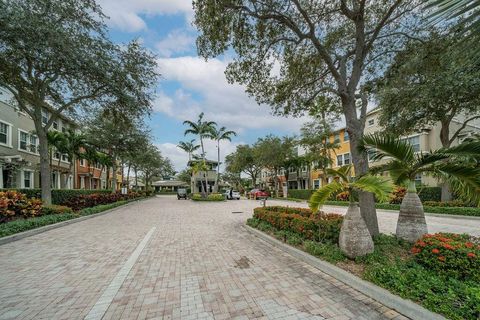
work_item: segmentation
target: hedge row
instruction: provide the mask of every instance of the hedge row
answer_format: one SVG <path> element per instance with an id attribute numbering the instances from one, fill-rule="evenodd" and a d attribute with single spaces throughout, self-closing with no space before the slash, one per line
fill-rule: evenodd
<path id="1" fill-rule="evenodd" d="M 424 212 L 429 213 L 433 213 L 453 215 L 478 216 L 480 216 L 480 208 L 476 207 L 444 207 L 438 206 L 434 207 L 428 206 L 424 206 Z M 400 210 L 400 204 L 394 204 L 378 203 L 374 205 L 377 209 L 392 210 Z M 326 205 L 348 206 L 350 202 L 340 201 L 326 201 Z"/>
<path id="2" fill-rule="evenodd" d="M 80 195 L 101 194 L 112 193 L 112 190 L 106 189 L 96 189 L 92 190 L 76 189 L 52 189 L 52 204 L 56 204 L 61 205 L 66 203 Z M 41 199 L 41 189 L 0 189 L 0 191 L 12 190 L 17 191 L 24 194 L 29 198 L 36 198 Z"/>
<path id="3" fill-rule="evenodd" d="M 205 198 L 203 198 L 201 194 L 194 194 L 191 196 L 191 200 L 196 201 L 225 201 L 225 196 L 222 194 L 216 193 L 212 193 L 214 194 L 210 194 Z"/>

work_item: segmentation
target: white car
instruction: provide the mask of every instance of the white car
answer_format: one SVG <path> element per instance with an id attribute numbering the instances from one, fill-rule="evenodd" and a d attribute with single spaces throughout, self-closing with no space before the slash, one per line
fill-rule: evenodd
<path id="1" fill-rule="evenodd" d="M 236 191 L 235 190 L 230 193 L 230 190 L 228 190 L 224 192 L 224 196 L 229 200 L 234 200 L 232 199 L 240 200 L 240 192 Z"/>

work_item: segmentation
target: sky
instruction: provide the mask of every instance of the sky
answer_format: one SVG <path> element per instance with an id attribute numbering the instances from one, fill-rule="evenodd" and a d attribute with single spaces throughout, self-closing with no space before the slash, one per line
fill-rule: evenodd
<path id="1" fill-rule="evenodd" d="M 100 0 L 99 3 L 105 13 L 109 18 L 106 22 L 109 28 L 111 40 L 118 43 L 125 43 L 133 39 L 138 39 L 149 49 L 156 54 L 161 77 L 157 87 L 157 96 L 153 104 L 153 112 L 150 118 L 146 121 L 151 128 L 155 143 L 164 155 L 171 159 L 177 171 L 184 169 L 189 156 L 176 146 L 181 141 L 188 141 L 197 137 L 183 135 L 186 127 L 182 124 L 184 120 L 196 120 L 200 112 L 204 112 L 207 120 L 214 121 L 230 130 L 234 130 L 238 135 L 231 142 L 222 141 L 220 147 L 222 163 L 224 156 L 234 151 L 237 145 L 256 142 L 257 138 L 271 133 L 279 136 L 297 134 L 305 119 L 288 118 L 273 116 L 269 106 L 257 104 L 254 99 L 247 95 L 242 86 L 227 83 L 224 72 L 229 59 L 222 57 L 206 60 L 197 55 L 195 43 L 197 32 L 192 24 L 193 16 L 191 0 Z M 216 144 L 211 141 L 206 141 L 207 158 L 217 160 Z"/>

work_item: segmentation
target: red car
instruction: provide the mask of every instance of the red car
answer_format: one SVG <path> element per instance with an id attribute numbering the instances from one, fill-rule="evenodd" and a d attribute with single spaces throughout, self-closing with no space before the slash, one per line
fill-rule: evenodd
<path id="1" fill-rule="evenodd" d="M 260 189 L 252 189 L 247 195 L 249 199 L 264 199 L 269 197 L 270 195 L 267 191 Z"/>

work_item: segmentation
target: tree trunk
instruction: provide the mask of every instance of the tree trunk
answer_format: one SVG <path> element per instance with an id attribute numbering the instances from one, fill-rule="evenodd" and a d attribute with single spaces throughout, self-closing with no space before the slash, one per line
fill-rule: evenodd
<path id="1" fill-rule="evenodd" d="M 360 212 L 359 206 L 355 203 L 350 203 L 342 224 L 339 237 L 339 247 L 346 256 L 353 259 L 359 256 L 363 256 L 374 251 L 374 244 L 370 233 Z"/>
<path id="2" fill-rule="evenodd" d="M 137 167 L 134 167 L 135 181 L 135 188 L 137 191 L 138 187 L 138 176 L 137 171 L 138 173 Z"/>
<path id="3" fill-rule="evenodd" d="M 36 131 L 39 141 L 40 164 L 41 186 L 41 190 L 42 202 L 46 205 L 50 205 L 52 201 L 51 194 L 51 179 L 50 162 L 48 142 L 46 132 L 43 130 L 41 122 L 40 124 L 35 123 Z"/>
<path id="4" fill-rule="evenodd" d="M 358 145 L 363 135 L 364 125 L 364 121 L 358 120 L 356 113 L 355 106 L 353 106 L 353 112 L 349 113 L 346 112 L 346 119 L 347 131 L 350 137 L 350 144 L 351 156 L 356 177 L 366 173 L 368 170 L 368 161 L 367 154 L 358 151 Z M 361 214 L 366 224 L 371 235 L 375 236 L 379 234 L 378 222 L 376 213 L 374 195 L 368 192 L 360 191 L 359 194 L 359 203 Z"/>
<path id="5" fill-rule="evenodd" d="M 416 191 L 415 182 L 411 181 L 406 194 L 402 201 L 400 208 L 400 211 L 397 223 L 396 234 L 397 237 L 413 243 L 428 232 L 424 211 L 422 203 Z"/>
<path id="6" fill-rule="evenodd" d="M 131 187 L 129 186 L 130 176 L 131 164 L 129 161 L 127 172 L 127 188 Z"/>
<path id="7" fill-rule="evenodd" d="M 117 169 L 115 157 L 113 157 L 114 159 L 112 167 L 113 172 L 112 175 L 112 193 L 114 193 L 116 192 L 117 182 L 117 177 L 116 173 Z"/>
<path id="8" fill-rule="evenodd" d="M 442 145 L 443 148 L 449 148 L 451 144 L 450 137 L 450 121 L 442 121 L 441 123 L 440 138 Z M 441 188 L 441 201 L 451 201 L 452 199 L 452 194 L 450 190 L 449 185 L 446 183 L 442 183 Z"/>
<path id="9" fill-rule="evenodd" d="M 220 152 L 219 141 L 217 141 L 217 170 L 215 182 L 215 192 L 218 192 L 219 188 L 218 189 L 219 175 L 220 155 Z"/>

